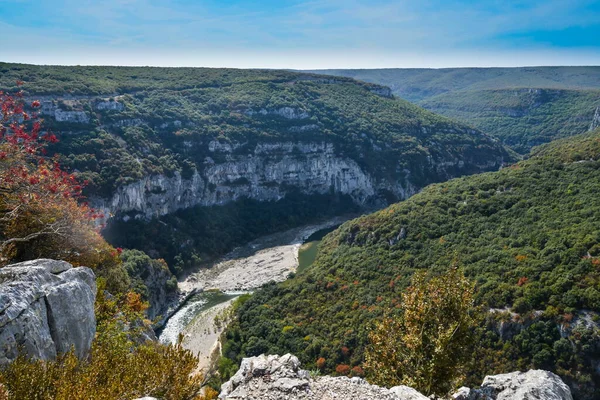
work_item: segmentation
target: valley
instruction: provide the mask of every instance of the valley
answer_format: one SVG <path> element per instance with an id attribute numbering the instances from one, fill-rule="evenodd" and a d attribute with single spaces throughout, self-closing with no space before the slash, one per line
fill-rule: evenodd
<path id="1" fill-rule="evenodd" d="M 395 95 L 419 105 L 433 112 L 453 118 L 477 128 L 498 138 L 520 154 L 527 154 L 533 147 L 557 139 L 592 130 L 595 112 L 600 106 L 600 67 L 553 67 L 405 69 L 343 70 L 316 70 L 312 72 L 349 77 L 390 87 Z"/>
<path id="2" fill-rule="evenodd" d="M 396 387 L 399 377 L 374 381 L 387 373 L 374 369 L 371 357 L 407 328 L 400 326 L 409 316 L 407 296 L 422 290 L 422 308 L 442 293 L 444 276 L 459 271 L 462 280 L 456 286 L 472 288 L 472 302 L 459 311 L 449 309 L 447 315 L 465 313 L 473 325 L 459 337 L 474 340 L 452 367 L 461 383 L 475 388 L 486 375 L 537 369 L 558 374 L 545 376 L 562 391 L 565 381 L 578 399 L 591 400 L 600 385 L 598 370 L 600 355 L 599 234 L 596 223 L 600 210 L 595 194 L 598 184 L 600 86 L 595 68 L 514 70 L 360 71 L 325 71 L 342 77 L 290 71 L 192 68 L 94 67 L 53 67 L 0 63 L 0 87 L 11 91 L 14 78 L 27 76 L 23 94 L 34 114 L 34 98 L 40 98 L 39 114 L 57 138 L 44 145 L 44 155 L 74 174 L 55 170 L 62 184 L 78 187 L 80 204 L 63 191 L 63 196 L 85 221 L 63 241 L 49 242 L 40 238 L 29 245 L 12 245 L 5 260 L 53 257 L 91 267 L 99 288 L 95 305 L 99 343 L 87 349 L 120 357 L 125 347 L 178 364 L 183 387 L 194 389 L 202 376 L 205 393 L 240 384 L 238 374 L 250 360 L 292 360 L 302 385 L 319 385 L 331 378 L 306 380 L 296 363 L 313 372 L 344 378 Z M 415 381 L 406 380 L 425 393 L 446 393 L 458 383 L 442 377 L 436 390 Z M 25 176 L 23 185 L 36 185 L 50 174 L 41 160 L 40 178 Z M 384 344 L 373 350 L 376 329 L 383 329 Z M 434 311 L 412 313 L 423 319 Z M 417 286 L 437 281 L 437 288 Z M 176 379 L 161 371 L 162 379 Z M 354 80 L 354 75 L 375 83 Z"/>
<path id="3" fill-rule="evenodd" d="M 0 400 L 600 400 L 600 1 L 329 0 L 325 1 L 0 0 Z"/>
<path id="4" fill-rule="evenodd" d="M 322 237 L 325 232 L 330 232 L 342 223 L 357 216 L 348 215 L 263 237 L 235 249 L 213 265 L 208 265 L 186 277 L 178 286 L 183 294 L 198 291 L 186 301 L 182 308 L 169 318 L 159 335 L 160 341 L 164 343 L 175 343 L 180 333 L 184 336 L 183 346 L 198 355 L 201 362 L 198 368 L 206 370 L 213 361 L 213 352 L 217 348 L 220 334 L 225 326 L 227 318 L 222 318 L 222 322 L 216 327 L 214 318 L 225 311 L 238 296 L 249 293 L 270 282 L 281 282 L 309 264 L 299 264 L 299 251 L 309 239 L 314 246 L 314 237 Z"/>
<path id="5" fill-rule="evenodd" d="M 143 250 L 154 258 L 165 258 L 172 272 L 179 275 L 256 238 L 322 218 L 382 206 L 410 197 L 428 184 L 458 176 L 494 170 L 518 157 L 485 133 L 430 112 L 395 97 L 388 88 L 346 78 L 282 71 L 193 68 L 77 67 L 41 66 L 0 63 L 0 87 L 11 90 L 20 77 L 26 76 L 25 96 L 42 96 L 40 114 L 50 129 L 61 133 L 58 142 L 49 146 L 49 150 L 60 155 L 61 162 L 87 183 L 83 193 L 108 222 L 104 235 L 113 246 Z"/>

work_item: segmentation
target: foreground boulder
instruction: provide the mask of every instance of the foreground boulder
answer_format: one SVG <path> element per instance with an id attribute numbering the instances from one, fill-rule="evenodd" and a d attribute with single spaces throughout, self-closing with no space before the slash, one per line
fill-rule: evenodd
<path id="1" fill-rule="evenodd" d="M 239 370 L 229 381 L 222 385 L 220 399 L 229 400 L 294 400 L 298 399 L 311 400 L 345 399 L 384 400 L 428 400 L 428 397 L 409 387 L 399 386 L 388 389 L 369 384 L 361 378 L 333 377 L 325 376 L 311 377 L 308 371 L 300 369 L 300 362 L 295 356 L 287 354 L 283 356 L 261 356 L 243 359 Z M 461 388 L 452 398 L 459 400 L 573 400 L 569 388 L 554 374 L 546 371 L 532 370 L 525 373 L 517 372 L 486 377 L 480 389 Z"/>
<path id="2" fill-rule="evenodd" d="M 239 370 L 229 381 L 222 385 L 220 399 L 256 400 L 303 399 L 365 399 L 388 400 L 427 400 L 429 399 L 409 387 L 399 387 L 388 389 L 369 384 L 364 380 L 359 378 L 333 377 L 326 376 L 312 378 L 307 370 L 301 370 L 298 358 L 289 354 L 282 356 L 261 356 L 243 359 Z"/>
<path id="3" fill-rule="evenodd" d="M 96 294 L 95 276 L 91 269 L 85 267 L 73 268 L 68 262 L 45 259 L 40 259 L 6 266 L 0 269 L 0 365 L 6 364 L 15 359 L 20 351 L 34 358 L 46 360 L 55 358 L 57 354 L 67 352 L 73 347 L 78 357 L 83 357 L 89 352 L 96 329 L 94 306 Z"/>

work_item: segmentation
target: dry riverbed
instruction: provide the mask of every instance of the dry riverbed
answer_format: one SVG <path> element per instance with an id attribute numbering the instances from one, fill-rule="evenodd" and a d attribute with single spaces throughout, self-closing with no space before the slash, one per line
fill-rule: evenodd
<path id="1" fill-rule="evenodd" d="M 249 292 L 271 281 L 283 282 L 291 272 L 295 272 L 298 265 L 298 250 L 304 241 L 315 232 L 338 225 L 357 216 L 349 215 L 263 237 L 233 251 L 209 268 L 204 268 L 191 274 L 183 281 L 179 283 L 180 290 L 186 294 L 195 289 L 206 290 L 214 290 L 224 296 L 231 297 L 212 305 L 200 294 L 192 297 L 191 301 L 169 320 L 161 337 L 162 342 L 172 342 L 180 332 L 184 335 L 183 346 L 198 355 L 200 359 L 199 370 L 207 370 L 210 366 L 219 345 L 219 337 L 224 326 L 216 328 L 214 318 L 232 304 L 234 295 L 221 293 L 242 292 Z M 194 302 L 208 302 L 207 304 L 194 304 Z"/>
<path id="2" fill-rule="evenodd" d="M 203 269 L 187 277 L 187 279 L 179 284 L 181 291 L 188 292 L 195 288 L 207 290 L 216 289 L 223 291 L 251 291 L 270 281 L 280 282 L 285 280 L 290 273 L 295 271 L 298 265 L 298 251 L 303 242 L 314 232 L 338 225 L 353 217 L 346 217 L 338 217 L 321 223 L 304 226 L 261 238 L 231 252 L 222 260 L 209 268 Z"/>
<path id="3" fill-rule="evenodd" d="M 219 304 L 203 312 L 194 319 L 189 325 L 184 328 L 183 333 L 184 338 L 182 343 L 183 347 L 191 351 L 199 356 L 198 371 L 205 371 L 209 369 L 219 345 L 219 337 L 225 327 L 222 325 L 218 327 L 214 324 L 215 317 L 226 310 L 232 303 L 235 298 Z"/>

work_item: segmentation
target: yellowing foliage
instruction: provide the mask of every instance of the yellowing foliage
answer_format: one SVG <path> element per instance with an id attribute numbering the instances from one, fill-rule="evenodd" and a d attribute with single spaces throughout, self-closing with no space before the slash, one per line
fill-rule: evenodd
<path id="1" fill-rule="evenodd" d="M 380 385 L 393 386 L 401 384 L 413 387 L 426 394 L 447 395 L 464 376 L 465 366 L 472 351 L 469 347 L 472 343 L 472 333 L 476 325 L 473 304 L 473 285 L 455 268 L 444 275 L 428 279 L 424 273 L 418 273 L 414 275 L 411 286 L 403 293 L 401 307 L 403 313 L 401 318 L 387 317 L 376 325 L 369 335 L 371 345 L 365 355 L 366 360 L 365 364 L 372 382 Z"/>
<path id="2" fill-rule="evenodd" d="M 168 346 L 155 342 L 149 341 L 143 344 L 136 344 L 139 338 L 139 332 L 145 328 L 142 321 L 145 304 L 136 293 L 130 293 L 113 296 L 107 295 L 105 291 L 106 283 L 105 279 L 99 279 L 95 313 L 97 317 L 97 334 L 88 358 L 80 361 L 72 351 L 62 355 L 55 361 L 30 360 L 22 355 L 0 372 L 0 400 L 127 400 L 147 396 L 151 396 L 166 400 L 199 400 L 203 398 L 198 395 L 203 377 L 199 374 L 194 374 L 198 364 L 198 358 L 180 345 Z M 8 397 L 2 397 L 2 384 L 8 391 Z"/>
<path id="3" fill-rule="evenodd" d="M 0 375 L 0 379 L 9 391 L 8 400 L 102 400 L 131 399 L 146 396 L 154 396 L 167 400 L 176 400 L 201 399 L 196 394 L 200 388 L 201 376 L 190 376 L 197 365 L 197 359 L 188 351 L 179 346 L 167 346 L 151 342 L 131 350 L 124 342 L 115 337 L 108 340 L 97 340 L 94 345 L 89 360 L 79 361 L 73 351 L 61 356 L 55 361 L 35 361 L 20 357 L 7 367 Z"/>

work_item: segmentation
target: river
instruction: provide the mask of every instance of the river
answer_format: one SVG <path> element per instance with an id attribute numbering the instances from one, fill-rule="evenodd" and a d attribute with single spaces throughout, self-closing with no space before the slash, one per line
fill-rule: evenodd
<path id="1" fill-rule="evenodd" d="M 356 215 L 348 215 L 266 236 L 235 249 L 209 268 L 204 268 L 191 274 L 183 281 L 178 283 L 182 293 L 189 293 L 193 290 L 199 290 L 167 322 L 159 336 L 160 341 L 164 343 L 175 343 L 180 333 L 183 337 L 183 346 L 200 356 L 200 369 L 208 368 L 213 354 L 218 346 L 218 339 L 223 327 L 215 327 L 214 317 L 227 308 L 240 294 L 250 292 L 270 281 L 280 282 L 286 279 L 290 273 L 303 270 L 312 264 L 316 255 L 318 244 L 323 237 L 345 221 L 356 217 Z"/>
<path id="2" fill-rule="evenodd" d="M 301 273 L 314 263 L 318 251 L 318 247 L 323 237 L 337 228 L 337 226 L 333 226 L 331 227 L 325 228 L 317 231 L 310 235 L 301 246 L 298 251 L 298 262 L 297 273 Z"/>

